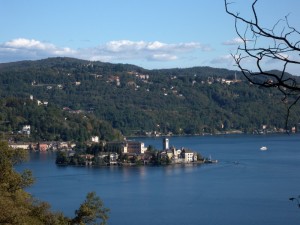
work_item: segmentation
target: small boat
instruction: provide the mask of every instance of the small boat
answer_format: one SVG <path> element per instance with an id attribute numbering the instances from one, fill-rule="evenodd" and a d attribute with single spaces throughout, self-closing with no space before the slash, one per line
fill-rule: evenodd
<path id="1" fill-rule="evenodd" d="M 212 160 L 211 156 L 209 156 L 209 158 L 204 159 L 204 163 L 218 163 L 218 160 Z"/>
<path id="2" fill-rule="evenodd" d="M 259 149 L 262 151 L 266 151 L 267 149 L 267 147 L 265 146 L 263 146 Z"/>

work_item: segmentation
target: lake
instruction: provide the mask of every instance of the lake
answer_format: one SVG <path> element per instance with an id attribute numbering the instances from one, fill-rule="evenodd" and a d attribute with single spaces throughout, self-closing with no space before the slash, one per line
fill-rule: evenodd
<path id="1" fill-rule="evenodd" d="M 204 156 L 210 156 L 220 162 L 216 164 L 194 165 L 174 165 L 162 167 L 137 167 L 121 168 L 117 167 L 105 168 L 73 167 L 60 167 L 55 165 L 55 153 L 31 153 L 29 162 L 18 166 L 18 170 L 26 168 L 32 170 L 37 182 L 27 190 L 35 196 L 35 197 L 48 202 L 52 205 L 53 210 L 62 211 L 67 215 L 74 216 L 74 212 L 84 200 L 87 193 L 94 190 L 104 202 L 105 206 L 111 209 L 109 224 L 114 225 L 122 224 L 127 225 L 154 224 L 169 225 L 231 225 L 235 224 L 248 225 L 295 225 L 300 223 L 300 209 L 295 202 L 289 201 L 290 197 L 300 196 L 300 135 L 269 135 L 253 136 L 243 135 L 209 136 L 169 137 L 170 146 L 186 147 L 199 152 Z M 162 149 L 162 137 L 156 138 L 135 138 L 147 146 L 152 145 L 159 149 Z M 261 151 L 260 146 L 268 146 L 268 151 Z"/>

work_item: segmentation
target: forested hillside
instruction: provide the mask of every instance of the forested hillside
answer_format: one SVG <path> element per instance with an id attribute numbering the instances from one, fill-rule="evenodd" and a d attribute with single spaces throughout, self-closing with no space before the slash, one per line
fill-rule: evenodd
<path id="1" fill-rule="evenodd" d="M 148 70 L 132 65 L 115 64 L 87 61 L 69 58 L 51 58 L 43 60 L 0 64 L 0 94 L 3 99 L 10 98 L 25 99 L 38 104 L 51 115 L 57 113 L 57 117 L 64 118 L 67 114 L 75 117 L 67 126 L 65 122 L 57 122 L 58 126 L 47 128 L 47 134 L 44 138 L 61 138 L 66 139 L 68 135 L 62 134 L 68 129 L 70 137 L 74 138 L 71 130 L 76 128 L 82 132 L 88 132 L 79 136 L 85 137 L 95 134 L 102 129 L 93 127 L 96 121 L 103 121 L 99 124 L 108 124 L 121 131 L 123 135 L 145 134 L 149 132 L 155 133 L 191 134 L 212 133 L 239 130 L 245 132 L 256 132 L 264 126 L 271 130 L 285 128 L 286 105 L 282 102 L 280 93 L 275 89 L 265 89 L 252 85 L 243 78 L 239 72 L 205 67 L 198 67 L 182 69 Z M 37 132 L 44 131 L 38 124 L 41 118 L 45 119 L 45 124 L 55 124 L 50 116 L 46 119 L 42 117 L 29 118 L 39 112 L 26 112 L 26 106 L 23 110 L 19 109 L 20 115 L 19 121 L 13 118 L 1 117 L 2 122 L 1 129 L 8 129 L 7 123 L 15 131 L 21 124 L 29 123 Z M 294 107 L 289 119 L 289 128 L 297 125 L 299 121 L 297 115 L 300 111 L 300 106 Z M 88 117 L 93 129 L 85 125 L 80 115 Z M 9 107 L 4 99 L 1 107 Z M 75 124 L 82 124 L 83 128 Z"/>
<path id="2" fill-rule="evenodd" d="M 52 104 L 46 105 L 39 105 L 35 102 L 29 99 L 6 98 L 0 100 L 0 134 L 2 134 L 2 139 L 10 139 L 16 141 L 26 141 L 30 140 L 35 141 L 73 141 L 82 142 L 88 140 L 93 136 L 98 136 L 102 140 L 118 140 L 122 139 L 121 133 L 113 128 L 107 121 L 102 121 L 96 118 L 93 114 L 84 112 L 76 113 L 60 109 Z M 30 134 L 22 131 L 22 127 L 30 124 Z"/>

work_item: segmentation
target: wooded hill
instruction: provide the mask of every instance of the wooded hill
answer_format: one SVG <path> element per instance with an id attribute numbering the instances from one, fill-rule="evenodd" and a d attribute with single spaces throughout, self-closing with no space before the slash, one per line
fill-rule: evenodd
<path id="1" fill-rule="evenodd" d="M 281 93 L 274 89 L 259 88 L 246 81 L 240 72 L 206 67 L 197 67 L 182 69 L 177 68 L 173 69 L 147 70 L 133 65 L 123 64 L 114 64 L 81 60 L 70 58 L 49 58 L 49 59 L 0 64 L 0 94 L 2 100 L 1 112 L 5 110 L 7 98 L 14 98 L 18 101 L 25 99 L 40 105 L 33 111 L 27 114 L 18 107 L 20 119 L 10 118 L 2 112 L 0 120 L 2 130 L 16 130 L 25 124 L 29 124 L 40 133 L 36 120 L 40 118 L 36 114 L 48 107 L 54 107 L 57 113 L 55 117 L 67 118 L 66 114 L 76 116 L 87 116 L 91 118 L 89 128 L 90 132 L 80 135 L 82 139 L 86 139 L 90 135 L 95 135 L 99 129 L 94 129 L 94 120 L 101 121 L 119 130 L 125 135 L 145 134 L 149 132 L 180 134 L 193 134 L 212 133 L 238 130 L 249 133 L 256 132 L 265 126 L 270 130 L 285 128 L 285 120 L 288 103 L 284 104 L 281 100 Z M 45 128 L 48 133 L 47 138 L 63 138 L 56 136 L 65 130 L 64 122 L 59 121 L 55 129 Z M 299 106 L 294 106 L 289 119 L 289 128 L 298 124 Z M 43 124 L 53 124 L 53 118 L 44 118 Z M 74 123 L 68 125 L 73 128 L 77 122 L 74 118 Z M 76 127 L 80 130 L 87 130 L 82 128 Z"/>
<path id="2" fill-rule="evenodd" d="M 122 140 L 122 134 L 117 130 L 112 128 L 109 122 L 100 120 L 91 113 L 73 113 L 69 111 L 62 110 L 53 104 L 43 105 L 38 105 L 37 102 L 27 99 L 15 98 L 11 97 L 0 100 L 0 132 L 2 139 L 11 139 L 15 141 L 70 141 L 83 142 L 91 139 L 92 136 L 97 136 L 102 140 Z M 22 127 L 26 125 L 30 125 L 30 135 L 26 132 L 22 132 Z"/>

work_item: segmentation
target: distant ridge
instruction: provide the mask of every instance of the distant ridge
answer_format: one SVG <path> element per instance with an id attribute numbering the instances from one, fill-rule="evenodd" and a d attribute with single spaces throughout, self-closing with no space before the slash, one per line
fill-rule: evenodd
<path id="1" fill-rule="evenodd" d="M 113 128 L 118 129 L 125 135 L 151 135 L 226 133 L 237 132 L 258 133 L 262 130 L 266 132 L 277 132 L 283 130 L 285 123 L 286 108 L 282 102 L 280 93 L 275 89 L 264 89 L 250 84 L 239 71 L 207 67 L 198 67 L 148 70 L 131 64 L 117 64 L 63 57 L 57 57 L 33 61 L 23 61 L 0 64 L 0 94 L 2 98 L 16 97 L 21 98 L 29 98 L 30 94 L 36 99 L 46 101 L 62 109 L 66 107 L 72 110 L 80 110 L 92 113 L 96 118 L 109 122 Z M 291 114 L 289 128 L 295 127 L 298 123 L 299 106 L 297 106 Z"/>

